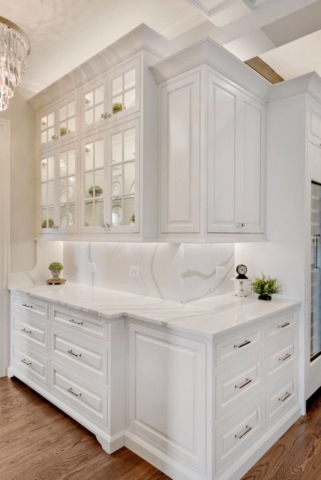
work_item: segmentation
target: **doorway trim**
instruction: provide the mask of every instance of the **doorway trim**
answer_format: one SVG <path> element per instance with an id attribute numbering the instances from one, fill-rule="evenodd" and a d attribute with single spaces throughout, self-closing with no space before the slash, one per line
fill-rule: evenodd
<path id="1" fill-rule="evenodd" d="M 0 377 L 6 376 L 9 363 L 10 349 L 10 321 L 9 298 L 9 293 L 7 287 L 8 274 L 10 270 L 10 121 L 2 119 L 0 119 Z"/>

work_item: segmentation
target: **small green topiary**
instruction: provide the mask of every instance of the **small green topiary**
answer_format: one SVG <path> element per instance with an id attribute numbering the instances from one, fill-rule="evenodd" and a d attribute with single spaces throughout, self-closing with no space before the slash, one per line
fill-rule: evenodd
<path id="1" fill-rule="evenodd" d="M 67 133 L 71 133 L 71 131 L 65 127 L 61 127 L 60 130 L 60 136 L 63 136 L 67 134 Z"/>
<path id="2" fill-rule="evenodd" d="M 49 265 L 48 269 L 51 271 L 62 271 L 63 269 L 63 265 L 59 262 L 53 262 Z"/>
<path id="3" fill-rule="evenodd" d="M 117 103 L 117 102 L 113 104 L 113 112 L 114 114 L 118 112 L 122 111 L 123 107 L 122 103 Z"/>
<path id="4" fill-rule="evenodd" d="M 54 221 L 53 219 L 49 219 L 47 224 L 47 220 L 43 220 L 42 224 L 42 228 L 51 228 L 54 226 Z M 48 227 L 47 226 L 48 223 Z"/>
<path id="5" fill-rule="evenodd" d="M 96 185 L 94 186 L 96 187 L 92 186 L 90 187 L 88 191 L 88 192 L 92 197 L 93 195 L 94 189 L 95 191 L 95 196 L 98 196 L 103 193 L 103 189 L 100 186 Z"/>
<path id="6" fill-rule="evenodd" d="M 259 295 L 259 300 L 271 300 L 271 295 L 281 293 L 281 285 L 277 283 L 277 278 L 271 278 L 266 276 L 262 273 L 261 277 L 257 277 L 252 281 L 251 286 L 253 292 Z"/>

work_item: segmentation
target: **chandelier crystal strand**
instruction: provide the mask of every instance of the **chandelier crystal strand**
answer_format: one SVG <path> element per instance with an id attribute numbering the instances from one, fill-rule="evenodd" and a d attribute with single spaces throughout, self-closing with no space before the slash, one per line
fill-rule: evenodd
<path id="1" fill-rule="evenodd" d="M 30 51 L 30 43 L 28 38 L 20 28 L 4 18 L 0 17 L 0 111 L 6 110 L 9 105 L 9 100 L 13 97 L 15 89 L 20 83 L 23 75 L 27 67 L 27 57 Z"/>

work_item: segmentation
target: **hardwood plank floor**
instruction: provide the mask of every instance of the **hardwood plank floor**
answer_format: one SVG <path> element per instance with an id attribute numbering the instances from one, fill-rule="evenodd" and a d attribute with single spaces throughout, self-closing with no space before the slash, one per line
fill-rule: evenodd
<path id="1" fill-rule="evenodd" d="M 305 417 L 301 417 L 271 448 L 241 480 L 321 480 L 321 388 L 308 401 L 307 413 Z"/>
<path id="2" fill-rule="evenodd" d="M 124 447 L 111 456 L 104 452 L 94 436 L 76 422 L 17 379 L 0 378 L 0 480 L 135 480 L 170 480 L 168 477 Z"/>

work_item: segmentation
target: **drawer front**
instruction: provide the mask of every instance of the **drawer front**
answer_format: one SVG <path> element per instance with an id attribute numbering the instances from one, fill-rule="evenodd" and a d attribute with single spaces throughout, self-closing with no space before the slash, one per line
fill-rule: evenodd
<path id="1" fill-rule="evenodd" d="M 34 350 L 28 345 L 22 342 L 15 341 L 15 339 L 12 339 L 11 350 L 11 363 L 13 367 L 26 377 L 38 384 L 44 387 L 48 388 L 48 360 L 42 355 L 38 352 Z"/>
<path id="2" fill-rule="evenodd" d="M 51 363 L 50 388 L 51 392 L 58 398 L 67 405 L 71 407 L 76 411 L 101 427 L 107 429 L 108 425 L 108 390 L 102 386 L 100 387 L 96 384 L 92 384 L 83 378 L 70 372 L 57 364 L 53 360 Z"/>
<path id="3" fill-rule="evenodd" d="M 224 424 L 217 428 L 215 433 L 216 443 L 215 447 L 216 451 L 216 472 L 218 473 L 239 460 L 239 457 L 261 436 L 263 429 L 263 401 L 262 397 L 257 397 L 255 401 L 250 405 L 224 423 Z"/>
<path id="4" fill-rule="evenodd" d="M 249 359 L 241 362 L 235 365 L 234 364 L 229 368 L 225 368 L 223 372 L 216 376 L 216 419 L 227 413 L 241 402 L 255 394 L 263 385 L 263 352 Z"/>
<path id="5" fill-rule="evenodd" d="M 77 335 L 77 332 L 83 333 L 108 342 L 108 323 L 103 319 L 95 319 L 85 315 L 81 314 L 81 313 L 71 309 L 65 309 L 51 305 L 51 314 L 50 316 L 52 321 L 59 325 L 65 326 L 73 329 L 73 334 Z"/>
<path id="6" fill-rule="evenodd" d="M 293 375 L 284 377 L 271 385 L 266 392 L 266 399 L 265 403 L 266 407 L 266 427 L 269 428 L 284 415 L 288 412 L 291 407 L 294 406 L 297 401 L 297 392 L 296 377 Z"/>
<path id="7" fill-rule="evenodd" d="M 22 315 L 13 311 L 11 313 L 11 331 L 14 336 L 28 343 L 28 345 L 33 346 L 42 351 L 49 354 L 48 337 L 48 322 L 44 321 L 35 320 L 33 316 L 27 315 Z"/>
<path id="8" fill-rule="evenodd" d="M 37 319 L 41 319 L 46 320 L 48 319 L 48 304 L 38 299 L 28 296 L 11 295 L 11 310 L 15 311 L 19 313 L 27 312 L 32 316 Z"/>
<path id="9" fill-rule="evenodd" d="M 293 369 L 296 365 L 296 346 L 295 341 L 293 336 L 289 336 L 284 339 L 283 338 L 276 342 L 271 342 L 271 345 L 267 347 L 266 352 L 266 383 L 273 381 L 277 376 L 282 374 L 288 371 Z"/>
<path id="10" fill-rule="evenodd" d="M 90 377 L 107 384 L 108 364 L 108 349 L 101 346 L 90 342 L 82 336 L 83 338 L 76 337 L 70 331 L 66 329 L 51 327 L 51 356 L 63 362 L 78 371 L 80 374 L 84 374 Z"/>
<path id="11" fill-rule="evenodd" d="M 295 328 L 296 312 L 291 312 L 284 315 L 275 318 L 266 324 L 266 340 L 268 341 L 290 332 L 293 332 Z"/>
<path id="12" fill-rule="evenodd" d="M 216 343 L 215 347 L 216 355 L 216 364 L 217 366 L 234 359 L 237 359 L 259 345 L 264 341 L 264 333 L 263 326 L 258 326 L 252 329 L 243 330 L 236 334 L 227 336 L 222 340 Z"/>

